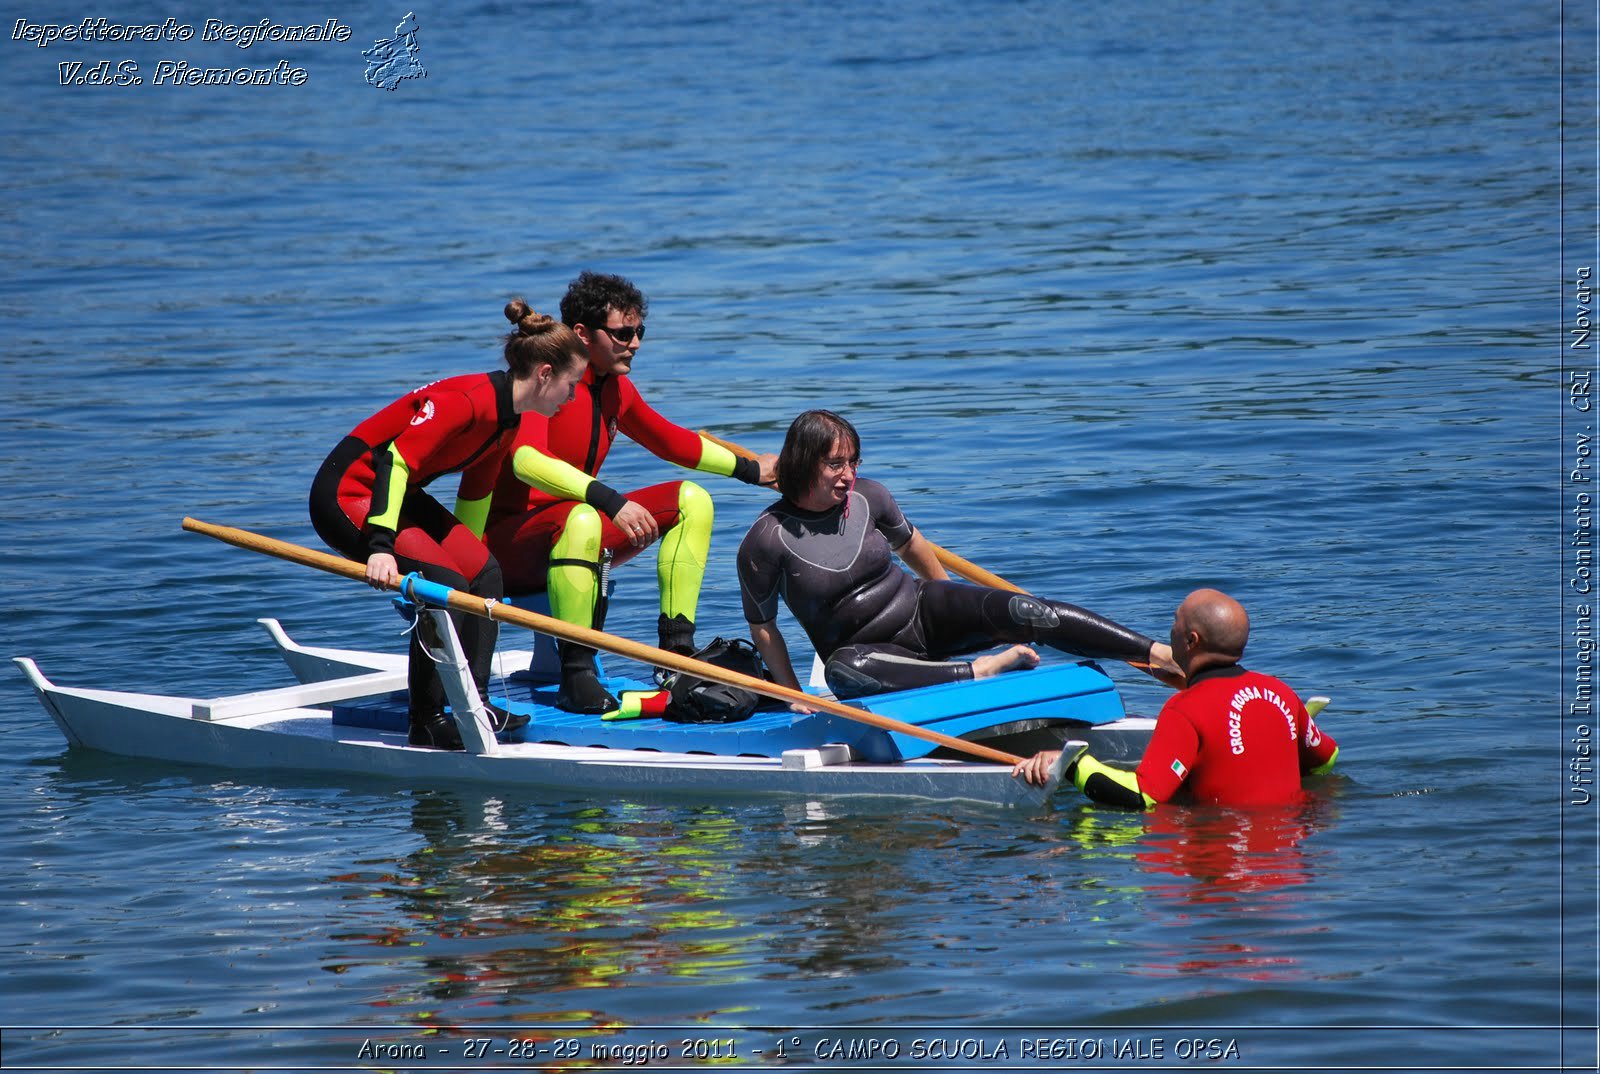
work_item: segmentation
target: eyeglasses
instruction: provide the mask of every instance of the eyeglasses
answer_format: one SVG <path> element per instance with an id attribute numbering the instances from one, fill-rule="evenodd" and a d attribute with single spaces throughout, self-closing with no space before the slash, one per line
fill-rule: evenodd
<path id="1" fill-rule="evenodd" d="M 613 327 L 602 325 L 598 325 L 594 327 L 609 334 L 618 342 L 625 345 L 630 343 L 637 337 L 642 343 L 645 333 L 645 325 L 641 324 L 636 326 L 628 325 Z"/>
<path id="2" fill-rule="evenodd" d="M 825 472 L 832 475 L 841 474 L 847 468 L 853 471 L 858 471 L 861 463 L 860 455 L 849 459 L 839 458 L 823 460 L 822 465 Z"/>

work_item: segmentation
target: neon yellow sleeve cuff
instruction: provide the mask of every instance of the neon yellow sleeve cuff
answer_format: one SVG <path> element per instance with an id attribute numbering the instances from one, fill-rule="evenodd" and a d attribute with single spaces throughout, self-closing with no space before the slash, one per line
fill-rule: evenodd
<path id="1" fill-rule="evenodd" d="M 1151 809 L 1158 803 L 1140 789 L 1136 773 L 1106 765 L 1085 752 L 1075 764 L 1074 782 L 1080 791 L 1095 801 L 1132 808 Z"/>
<path id="2" fill-rule="evenodd" d="M 710 473 L 720 476 L 731 477 L 735 473 L 739 459 L 733 452 L 701 436 L 701 458 L 694 468 L 698 471 Z"/>
<path id="3" fill-rule="evenodd" d="M 1332 770 L 1339 756 L 1340 748 L 1336 746 L 1333 755 L 1323 764 L 1311 770 L 1309 774 L 1319 776 L 1324 775 Z"/>

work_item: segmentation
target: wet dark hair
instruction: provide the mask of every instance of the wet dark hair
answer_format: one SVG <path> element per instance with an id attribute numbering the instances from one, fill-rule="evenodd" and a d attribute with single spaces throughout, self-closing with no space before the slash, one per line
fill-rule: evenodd
<path id="1" fill-rule="evenodd" d="M 563 323 L 568 326 L 582 324 L 588 327 L 605 327 L 610 309 L 623 313 L 636 310 L 642 321 L 647 312 L 647 301 L 636 286 L 623 277 L 584 270 L 569 286 L 559 306 Z"/>
<path id="2" fill-rule="evenodd" d="M 840 415 L 826 410 L 816 409 L 803 412 L 795 418 L 788 430 L 777 463 L 777 486 L 780 493 L 792 503 L 797 503 L 816 480 L 836 440 L 844 439 L 849 446 L 851 457 L 860 457 L 860 437 L 853 425 Z"/>
<path id="3" fill-rule="evenodd" d="M 586 351 L 576 334 L 570 327 L 531 309 L 523 299 L 515 298 L 505 306 L 504 315 L 515 327 L 504 339 L 504 357 L 514 379 L 521 380 L 531 376 L 540 365 L 549 365 L 559 373 L 564 373 L 587 361 Z"/>

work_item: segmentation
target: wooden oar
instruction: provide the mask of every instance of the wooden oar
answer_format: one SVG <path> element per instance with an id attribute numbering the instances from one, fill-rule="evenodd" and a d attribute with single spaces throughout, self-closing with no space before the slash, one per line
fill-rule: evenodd
<path id="1" fill-rule="evenodd" d="M 1020 587 L 996 575 L 927 539 L 924 533 L 924 539 L 938 560 L 948 571 L 971 582 L 993 588 L 1022 593 L 1027 592 Z M 705 430 L 700 430 L 699 435 L 740 457 L 753 459 L 757 456 L 747 448 L 719 437 Z"/>
<path id="2" fill-rule="evenodd" d="M 1022 759 L 1011 754 L 867 711 L 606 633 L 570 624 L 554 618 L 440 586 L 447 595 L 449 608 L 526 628 L 659 667 L 668 668 L 748 690 L 766 697 L 793 702 L 886 730 L 922 739 L 993 762 L 1016 764 Z M 240 547 L 360 581 L 365 581 L 365 567 L 355 561 L 247 531 L 184 517 L 182 528 Z"/>
<path id="3" fill-rule="evenodd" d="M 950 572 L 968 581 L 993 588 L 1019 593 L 1028 593 L 1025 589 L 998 576 L 929 540 L 924 533 L 923 538 L 939 562 Z M 754 453 L 739 445 L 720 438 L 704 430 L 700 430 L 699 435 L 740 457 L 755 458 Z M 1126 661 L 1130 666 L 1148 673 L 1166 685 L 1175 687 L 1173 683 L 1161 678 L 1154 666 L 1145 661 Z"/>

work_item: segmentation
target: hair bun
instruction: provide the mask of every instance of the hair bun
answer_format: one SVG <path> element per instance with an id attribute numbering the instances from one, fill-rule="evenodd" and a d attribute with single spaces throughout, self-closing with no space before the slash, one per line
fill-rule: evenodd
<path id="1" fill-rule="evenodd" d="M 506 304 L 504 314 L 514 325 L 503 341 L 505 360 L 515 379 L 522 379 L 533 374 L 539 366 L 546 365 L 564 373 L 587 360 L 582 345 L 572 329 L 561 321 L 532 309 L 524 299 L 517 297 Z"/>
<path id="2" fill-rule="evenodd" d="M 551 331 L 558 323 L 550 316 L 531 311 L 517 323 L 518 331 L 525 336 L 539 336 Z"/>
<path id="3" fill-rule="evenodd" d="M 550 331 L 556 323 L 550 316 L 536 312 L 522 298 L 516 298 L 507 304 L 504 311 L 505 317 L 514 324 L 521 335 L 528 336 L 538 336 Z"/>

